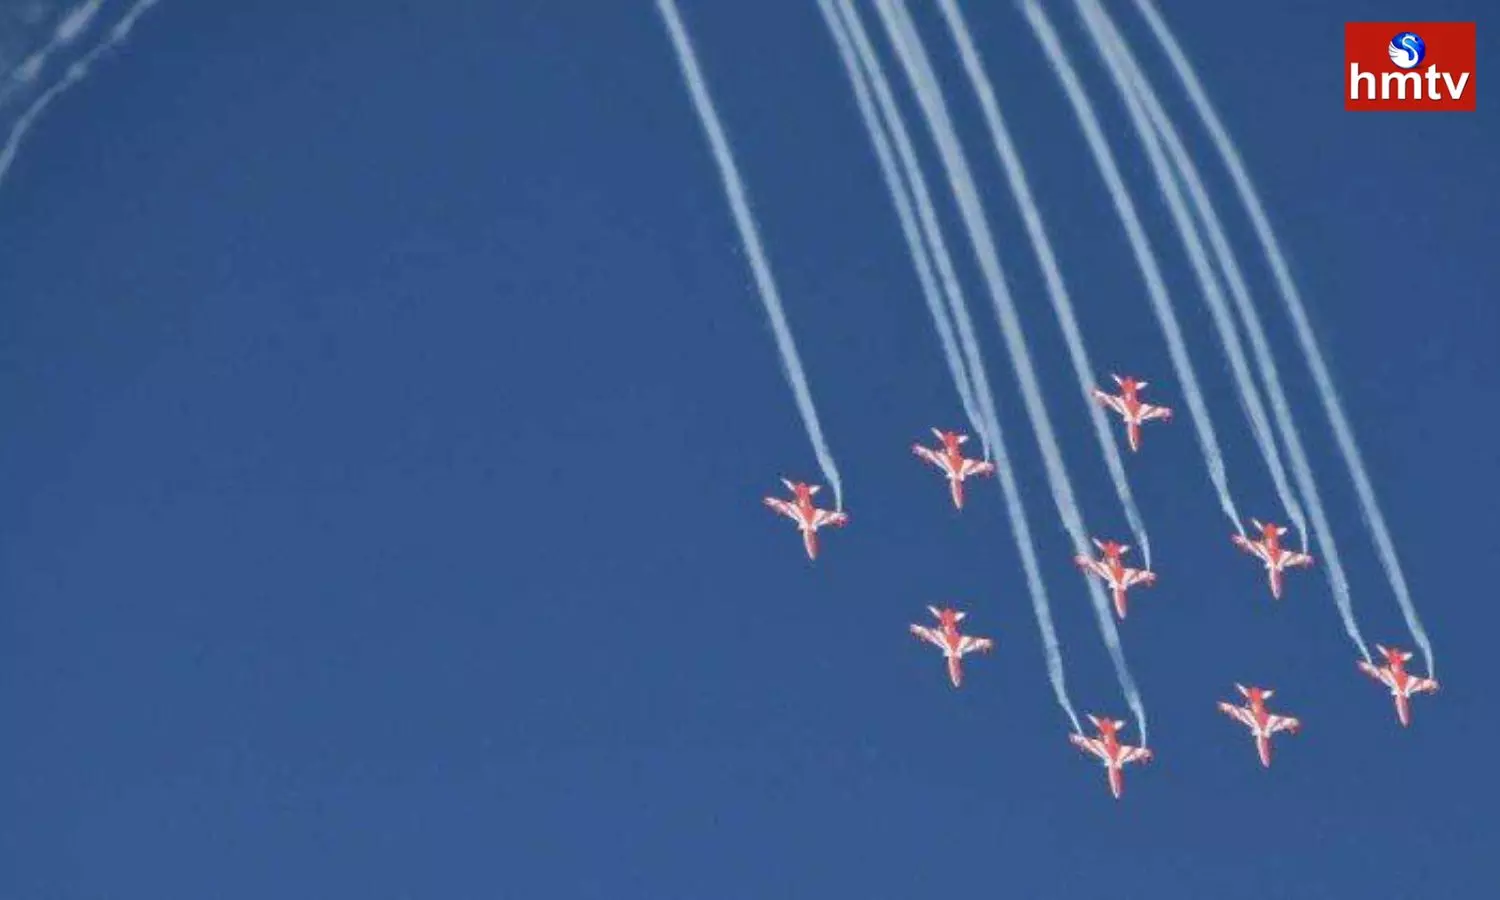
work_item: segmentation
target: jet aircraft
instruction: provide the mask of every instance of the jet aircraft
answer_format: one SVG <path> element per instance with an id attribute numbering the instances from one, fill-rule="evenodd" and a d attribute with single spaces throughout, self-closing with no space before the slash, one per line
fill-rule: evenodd
<path id="1" fill-rule="evenodd" d="M 1405 663 L 1413 657 L 1411 652 L 1389 649 L 1377 644 L 1377 649 L 1386 659 L 1387 665 L 1378 667 L 1362 660 L 1357 663 L 1360 670 L 1389 687 L 1393 696 L 1399 721 L 1403 727 L 1409 726 L 1410 716 L 1409 699 L 1415 694 L 1436 692 L 1440 687 L 1436 680 L 1413 675 L 1405 670 Z"/>
<path id="2" fill-rule="evenodd" d="M 941 649 L 946 660 L 950 680 L 955 688 L 960 687 L 962 680 L 961 657 L 972 652 L 989 652 L 995 643 L 990 639 L 961 634 L 957 624 L 966 617 L 967 613 L 947 608 L 938 609 L 928 605 L 928 610 L 939 620 L 939 626 L 935 628 L 913 624 L 909 626 L 911 633 L 917 637 L 934 645 Z"/>
<path id="3" fill-rule="evenodd" d="M 819 490 L 821 486 L 789 481 L 783 477 L 782 482 L 794 494 L 792 502 L 772 497 L 764 498 L 765 505 L 793 520 L 802 534 L 806 551 L 809 559 L 816 559 L 818 547 L 816 531 L 823 526 L 843 526 L 848 520 L 848 513 L 815 508 L 812 498 Z"/>
<path id="4" fill-rule="evenodd" d="M 1271 749 L 1270 740 L 1273 734 L 1284 730 L 1294 734 L 1300 730 L 1299 719 L 1268 713 L 1264 701 L 1274 695 L 1274 690 L 1243 686 L 1236 682 L 1236 688 L 1249 702 L 1243 706 L 1221 701 L 1217 704 L 1220 710 L 1248 727 L 1255 739 L 1263 767 L 1269 767 L 1271 763 Z"/>
<path id="5" fill-rule="evenodd" d="M 1092 394 L 1097 401 L 1120 415 L 1126 424 L 1128 442 L 1132 451 L 1138 451 L 1140 444 L 1140 426 L 1145 422 L 1157 419 L 1165 421 L 1172 419 L 1171 408 L 1149 404 L 1139 400 L 1138 392 L 1147 386 L 1148 382 L 1137 380 L 1129 376 L 1122 378 L 1118 375 L 1111 375 L 1113 379 L 1121 389 L 1121 394 L 1111 395 L 1097 388 L 1093 389 Z"/>
<path id="6" fill-rule="evenodd" d="M 1069 740 L 1083 751 L 1097 757 L 1107 768 L 1111 792 L 1117 800 L 1121 797 L 1123 790 L 1123 766 L 1132 763 L 1149 761 L 1153 755 L 1149 749 L 1120 744 L 1117 732 L 1127 724 L 1123 720 L 1101 719 L 1091 714 L 1087 717 L 1098 731 L 1098 738 L 1093 738 L 1074 733 L 1069 735 Z"/>
<path id="7" fill-rule="evenodd" d="M 1313 557 L 1305 553 L 1286 550 L 1280 543 L 1280 537 L 1286 533 L 1287 528 L 1273 523 L 1264 526 L 1257 520 L 1251 519 L 1252 526 L 1262 534 L 1261 540 L 1254 540 L 1238 535 L 1232 535 L 1231 540 L 1242 549 L 1262 560 L 1267 570 L 1273 599 L 1281 599 L 1283 571 L 1287 566 L 1302 567 L 1311 566 L 1314 561 Z"/>
<path id="8" fill-rule="evenodd" d="M 1157 578 L 1154 572 L 1124 567 L 1121 557 L 1130 550 L 1129 546 L 1110 541 L 1104 542 L 1094 538 L 1093 542 L 1104 554 L 1102 559 L 1096 560 L 1084 555 L 1075 555 L 1075 562 L 1087 572 L 1097 575 L 1109 584 L 1112 589 L 1115 609 L 1119 619 L 1123 620 L 1126 616 L 1126 590 L 1137 585 L 1151 586 Z"/>
<path id="9" fill-rule="evenodd" d="M 995 470 L 995 463 L 964 457 L 959 446 L 969 440 L 969 436 L 955 432 L 946 432 L 933 427 L 933 432 L 942 444 L 941 449 L 934 450 L 919 444 L 912 445 L 916 455 L 940 469 L 949 481 L 951 495 L 955 508 L 962 509 L 964 500 L 963 482 L 966 477 L 993 474 Z"/>

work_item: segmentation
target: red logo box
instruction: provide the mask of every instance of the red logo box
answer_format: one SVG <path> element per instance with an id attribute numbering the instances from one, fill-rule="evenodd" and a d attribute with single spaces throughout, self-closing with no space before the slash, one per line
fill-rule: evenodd
<path id="1" fill-rule="evenodd" d="M 1345 25 L 1345 110 L 1367 111 L 1411 110 L 1416 111 L 1474 111 L 1476 107 L 1476 24 L 1472 22 L 1350 22 Z M 1411 69 L 1396 64 L 1389 49 L 1397 36 L 1408 32 L 1417 35 L 1425 46 L 1425 56 Z M 1411 59 L 1398 47 L 1395 54 Z"/>

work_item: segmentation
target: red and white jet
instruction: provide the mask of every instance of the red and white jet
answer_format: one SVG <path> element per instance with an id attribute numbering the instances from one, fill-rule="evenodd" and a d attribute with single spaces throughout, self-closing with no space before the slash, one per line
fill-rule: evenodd
<path id="1" fill-rule="evenodd" d="M 1104 557 L 1098 561 L 1082 554 L 1075 556 L 1075 561 L 1083 570 L 1097 575 L 1108 583 L 1113 591 L 1114 605 L 1118 618 L 1122 620 L 1126 617 L 1126 590 L 1137 585 L 1151 586 L 1157 577 L 1153 572 L 1125 567 L 1121 558 L 1131 547 L 1111 541 L 1103 542 L 1093 538 L 1093 543 L 1103 552 Z"/>
<path id="2" fill-rule="evenodd" d="M 1388 649 L 1377 644 L 1377 650 L 1387 659 L 1387 665 L 1378 667 L 1362 660 L 1357 663 L 1361 671 L 1389 687 L 1393 696 L 1399 721 L 1402 726 L 1409 726 L 1410 716 L 1409 699 L 1416 693 L 1437 691 L 1440 687 L 1436 680 L 1412 675 L 1405 670 L 1405 662 L 1412 658 L 1412 652 Z"/>
<path id="3" fill-rule="evenodd" d="M 964 500 L 963 481 L 966 477 L 992 474 L 996 471 L 994 463 L 964 457 L 960 449 L 961 445 L 969 440 L 969 436 L 955 432 L 945 432 L 933 427 L 933 432 L 942 444 L 942 448 L 936 451 L 919 444 L 912 445 L 916 455 L 940 469 L 949 480 L 952 499 L 956 508 L 962 509 Z"/>
<path id="4" fill-rule="evenodd" d="M 966 613 L 951 609 L 928 606 L 929 612 L 939 620 L 939 626 L 934 628 L 913 624 L 909 626 L 912 634 L 940 648 L 945 656 L 950 680 L 955 688 L 960 687 L 962 680 L 961 657 L 972 652 L 987 652 L 995 646 L 993 640 L 961 634 L 958 629 L 958 622 L 965 618 Z"/>
<path id="5" fill-rule="evenodd" d="M 1274 695 L 1274 690 L 1243 686 L 1236 682 L 1236 688 L 1250 703 L 1238 706 L 1222 701 L 1217 704 L 1220 710 L 1248 727 L 1255 739 L 1263 767 L 1269 767 L 1271 763 L 1271 749 L 1270 740 L 1273 734 L 1284 730 L 1294 734 L 1300 730 L 1300 722 L 1296 718 L 1271 714 L 1265 708 L 1264 701 Z"/>
<path id="6" fill-rule="evenodd" d="M 1170 420 L 1173 412 L 1170 408 L 1145 403 L 1139 399 L 1138 392 L 1147 386 L 1148 382 L 1137 380 L 1131 377 L 1122 378 L 1116 374 L 1111 377 L 1121 389 L 1120 395 L 1111 395 L 1097 388 L 1092 391 L 1094 398 L 1107 407 L 1121 415 L 1127 427 L 1128 442 L 1132 451 L 1138 451 L 1140 443 L 1140 426 L 1145 422 L 1157 419 Z"/>
<path id="7" fill-rule="evenodd" d="M 848 514 L 816 508 L 811 498 L 820 490 L 820 486 L 793 482 L 783 478 L 782 482 L 794 495 L 793 502 L 771 497 L 764 498 L 765 504 L 775 511 L 792 519 L 802 533 L 807 554 L 810 559 L 815 559 L 818 550 L 816 530 L 824 526 L 842 526 L 848 521 Z"/>
<path id="8" fill-rule="evenodd" d="M 1098 731 L 1099 736 L 1095 738 L 1086 737 L 1080 734 L 1070 734 L 1069 739 L 1080 749 L 1099 758 L 1107 768 L 1111 792 L 1117 800 L 1121 797 L 1123 790 L 1123 766 L 1130 763 L 1150 761 L 1153 755 L 1149 749 L 1121 744 L 1118 739 L 1118 730 L 1126 726 L 1123 720 L 1101 719 L 1089 714 L 1088 718 Z"/>
<path id="9" fill-rule="evenodd" d="M 1273 598 L 1280 599 L 1282 591 L 1282 578 L 1284 569 L 1289 566 L 1296 567 L 1312 566 L 1314 559 L 1309 554 L 1286 550 L 1280 543 L 1280 537 L 1286 533 L 1287 528 L 1273 523 L 1264 525 L 1257 520 L 1251 519 L 1252 526 L 1262 534 L 1261 540 L 1249 539 L 1239 535 L 1232 535 L 1231 540 L 1242 549 L 1262 560 L 1267 570 Z"/>

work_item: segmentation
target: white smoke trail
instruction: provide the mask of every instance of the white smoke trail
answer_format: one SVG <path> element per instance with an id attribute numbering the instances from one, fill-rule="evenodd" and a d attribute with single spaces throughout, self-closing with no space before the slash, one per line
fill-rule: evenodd
<path id="1" fill-rule="evenodd" d="M 1249 214 L 1258 239 L 1272 269 L 1278 289 L 1292 321 L 1298 343 L 1312 371 L 1320 400 L 1333 428 L 1337 444 L 1353 480 L 1365 523 L 1371 530 L 1383 568 L 1407 624 L 1426 661 L 1429 673 L 1435 672 L 1433 648 L 1413 604 L 1392 540 L 1349 422 L 1277 238 L 1240 154 L 1177 40 L 1150 0 L 1136 0 L 1137 6 L 1168 57 L 1201 120 L 1207 128 L 1217 152 L 1229 170 L 1240 199 Z"/>
<path id="2" fill-rule="evenodd" d="M 793 390 L 796 402 L 824 477 L 833 487 L 837 509 L 843 510 L 842 483 L 832 455 L 826 443 L 797 350 L 783 311 L 779 293 L 767 261 L 743 183 L 738 172 L 727 138 L 709 93 L 690 40 L 673 0 L 657 0 L 657 7 L 666 25 L 697 114 L 707 135 L 740 236 L 749 256 L 758 291 L 772 325 L 784 372 Z"/>
<path id="3" fill-rule="evenodd" d="M 1107 416 L 1091 396 L 1094 368 L 1090 360 L 1064 280 L 1017 150 L 1002 116 L 994 90 L 960 9 L 954 0 L 940 0 L 940 8 L 959 50 L 963 65 L 977 95 L 992 139 L 1003 166 L 1010 189 L 1017 202 L 1031 243 L 1042 269 L 1053 310 L 1063 332 L 1071 361 L 1080 385 L 1080 390 L 1115 489 L 1135 541 L 1141 548 L 1146 568 L 1151 569 L 1150 541 L 1127 479 L 1117 441 L 1111 433 Z"/>
<path id="4" fill-rule="evenodd" d="M 1065 91 L 1096 164 L 1105 182 L 1144 279 L 1154 315 L 1165 336 L 1176 377 L 1182 386 L 1195 428 L 1195 432 L 1222 510 L 1242 536 L 1244 532 L 1229 489 L 1226 469 L 1211 420 L 1168 292 L 1157 261 L 1134 204 L 1090 101 L 1062 47 L 1048 17 L 1033 0 L 1022 0 L 1023 12 Z"/>
<path id="5" fill-rule="evenodd" d="M 1061 651 L 1028 522 L 993 403 L 967 311 L 910 137 L 878 57 L 850 0 L 840 0 L 837 12 L 828 0 L 818 0 L 868 124 L 875 121 L 869 101 L 872 88 L 886 127 L 895 140 L 904 173 L 916 200 L 924 230 L 961 318 L 970 339 L 964 342 L 974 366 L 968 373 L 985 399 L 978 429 L 997 452 L 997 474 L 1043 642 L 1049 680 L 1056 699 L 1077 732 L 1082 729 L 1067 691 Z M 876 123 L 870 128 L 899 211 L 904 209 L 903 226 L 908 235 L 908 247 L 918 271 L 929 273 L 923 280 L 925 293 L 930 283 L 930 265 L 922 241 L 912 239 L 912 232 L 906 229 L 911 204 L 891 164 L 890 147 L 881 149 L 885 134 Z M 946 322 L 947 315 L 935 302 L 935 289 L 928 302 L 936 320 Z"/>
<path id="6" fill-rule="evenodd" d="M 1208 306 L 1219 341 L 1227 356 L 1242 406 L 1249 418 L 1253 438 L 1269 469 L 1278 498 L 1296 527 L 1304 547 L 1307 543 L 1306 521 L 1296 495 L 1291 489 L 1264 403 L 1245 355 L 1235 322 L 1206 253 L 1200 234 L 1185 206 L 1178 186 L 1172 175 L 1173 167 L 1163 160 L 1159 143 L 1155 143 L 1149 116 L 1141 110 L 1131 90 L 1129 61 L 1122 61 L 1111 55 L 1120 45 L 1111 42 L 1119 37 L 1101 6 L 1091 0 L 1078 0 L 1075 4 L 1124 101 L 1138 136 L 1147 151 L 1157 183 L 1170 212 Z M 1205 220 L 1212 207 L 1205 208 L 1195 192 L 1193 205 L 1200 218 Z M 1175 151 L 1173 155 L 1179 172 L 1182 166 Z"/>
<path id="7" fill-rule="evenodd" d="M 999 421 L 976 333 L 958 277 L 938 220 L 928 187 L 915 153 L 910 136 L 879 58 L 851 0 L 839 0 L 839 9 L 860 61 L 873 88 L 883 116 L 900 152 L 903 169 L 915 200 L 924 237 L 929 246 L 948 301 L 948 312 L 955 324 L 964 360 L 964 367 L 970 376 L 972 390 L 990 430 L 999 433 Z"/>
<path id="8" fill-rule="evenodd" d="M 51 55 L 71 43 L 87 29 L 105 0 L 84 0 L 61 16 L 45 44 L 27 55 L 24 60 L 10 71 L 0 86 L 0 107 L 13 95 L 35 81 L 39 77 Z"/>
<path id="9" fill-rule="evenodd" d="M 1173 169 L 1187 185 L 1200 220 L 1207 226 L 1218 262 L 1232 283 L 1236 306 L 1246 324 L 1260 369 L 1268 378 L 1279 427 L 1290 452 L 1299 489 L 1306 498 L 1317 527 L 1327 575 L 1345 630 L 1368 661 L 1369 655 L 1354 616 L 1349 587 L 1319 493 L 1275 369 L 1275 363 L 1236 260 L 1195 167 L 1155 95 L 1107 14 L 1092 0 L 1078 0 L 1079 11 L 1126 104 L 1135 129 L 1147 151 L 1154 172 L 1184 240 L 1213 315 L 1257 431 L 1257 440 L 1274 447 L 1274 436 L 1250 374 L 1224 298 L 1210 270 L 1200 235 L 1187 213 Z M 1277 456 L 1271 468 L 1285 504 L 1290 493 Z M 1164 158 L 1158 136 L 1166 142 L 1172 162 Z"/>
<path id="10" fill-rule="evenodd" d="M 902 177 L 878 110 L 848 34 L 831 0 L 818 0 L 819 8 L 834 39 L 839 55 L 852 86 L 864 126 L 877 155 L 887 190 L 895 206 L 905 242 L 916 269 L 923 297 L 938 334 L 944 358 L 972 430 L 979 435 L 984 445 L 986 460 L 990 456 L 989 437 L 971 387 L 972 377 L 965 367 L 942 295 L 924 247 L 912 201 Z M 909 179 L 912 165 L 909 142 L 902 141 L 902 162 L 906 164 Z"/>
<path id="11" fill-rule="evenodd" d="M 63 76 L 39 95 L 13 124 L 4 148 L 0 150 L 0 184 L 4 181 L 22 141 L 35 122 L 57 97 L 84 78 L 93 64 L 106 52 L 126 40 L 137 19 L 160 1 L 158 0 L 137 0 L 113 27 L 107 36 L 67 68 Z M 58 32 L 71 40 L 86 26 L 94 13 L 90 11 L 86 17 L 77 9 L 66 17 Z"/>
<path id="12" fill-rule="evenodd" d="M 895 141 L 916 206 L 925 239 L 932 251 L 932 255 L 948 304 L 948 313 L 955 325 L 971 387 L 982 414 L 994 419 L 994 405 L 976 334 L 956 271 L 946 245 L 929 191 L 909 135 L 880 60 L 850 0 L 840 0 L 839 8 L 863 66 L 874 89 L 880 108 Z"/>
<path id="13" fill-rule="evenodd" d="M 900 0 L 876 0 L 882 22 L 914 90 L 940 152 L 978 262 L 990 292 L 1027 412 L 1043 456 L 1049 489 L 1077 553 L 1088 553 L 1089 541 L 1030 358 L 1023 331 L 999 259 L 969 166 L 959 143 L 927 54 Z M 1141 729 L 1144 745 L 1147 728 L 1144 707 L 1127 665 L 1107 598 L 1097 580 L 1084 576 L 1100 628 L 1121 687 Z"/>

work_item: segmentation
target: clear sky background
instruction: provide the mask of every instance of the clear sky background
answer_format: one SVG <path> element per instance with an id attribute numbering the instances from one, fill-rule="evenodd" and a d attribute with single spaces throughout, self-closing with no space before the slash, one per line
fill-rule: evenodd
<path id="1" fill-rule="evenodd" d="M 1436 649 L 1442 693 L 1416 699 L 1412 728 L 1399 729 L 1388 693 L 1358 673 L 1322 571 L 1295 572 L 1274 604 L 1258 564 L 1231 547 L 1132 256 L 1061 92 L 1012 4 L 964 4 L 1033 180 L 1098 368 L 1150 378 L 1150 399 L 1179 408 L 1126 463 L 1155 545 L 1158 585 L 1135 593 L 1122 638 L 1150 714 L 1155 762 L 1128 770 L 1124 800 L 1110 799 L 1102 769 L 1067 743 L 998 489 L 981 482 L 961 516 L 909 445 L 964 421 L 847 82 L 814 3 L 680 2 L 752 197 L 854 517 L 809 565 L 791 525 L 760 505 L 782 476 L 818 479 L 707 147 L 653 4 L 526 2 L 163 3 L 37 122 L 0 189 L 0 896 L 12 898 L 595 898 L 928 897 L 939 891 L 1037 898 L 1464 897 L 1494 879 L 1494 597 L 1499 163 L 1492 5 L 1480 2 L 1161 2 L 1232 129 L 1289 250 Z M 1279 301 L 1228 180 L 1132 4 L 1110 4 L 1192 139 L 1264 309 L 1370 641 L 1412 647 Z M 940 17 L 913 4 L 978 177 L 1090 530 L 1127 536 L 1031 252 Z M 975 267 L 947 194 L 942 210 L 977 320 L 1080 710 L 1127 717 Z M 1477 113 L 1361 115 L 1342 110 L 1343 22 L 1413 17 L 1480 21 Z M 1281 517 L 1186 262 L 1122 109 L 1068 3 L 1048 4 L 1107 124 L 1169 273 L 1245 516 Z M 936 652 L 907 634 L 929 603 L 967 608 L 972 632 L 997 639 L 954 692 Z M 1239 681 L 1277 688 L 1275 708 L 1304 720 L 1263 772 L 1246 731 L 1213 708 Z M 47 71 L 55 79 L 124 9 L 117 1 Z M 11 16 L 5 53 L 51 27 Z M 941 175 L 925 132 L 916 132 L 932 183 Z M 8 127 L 35 92 L 1 106 Z"/>

